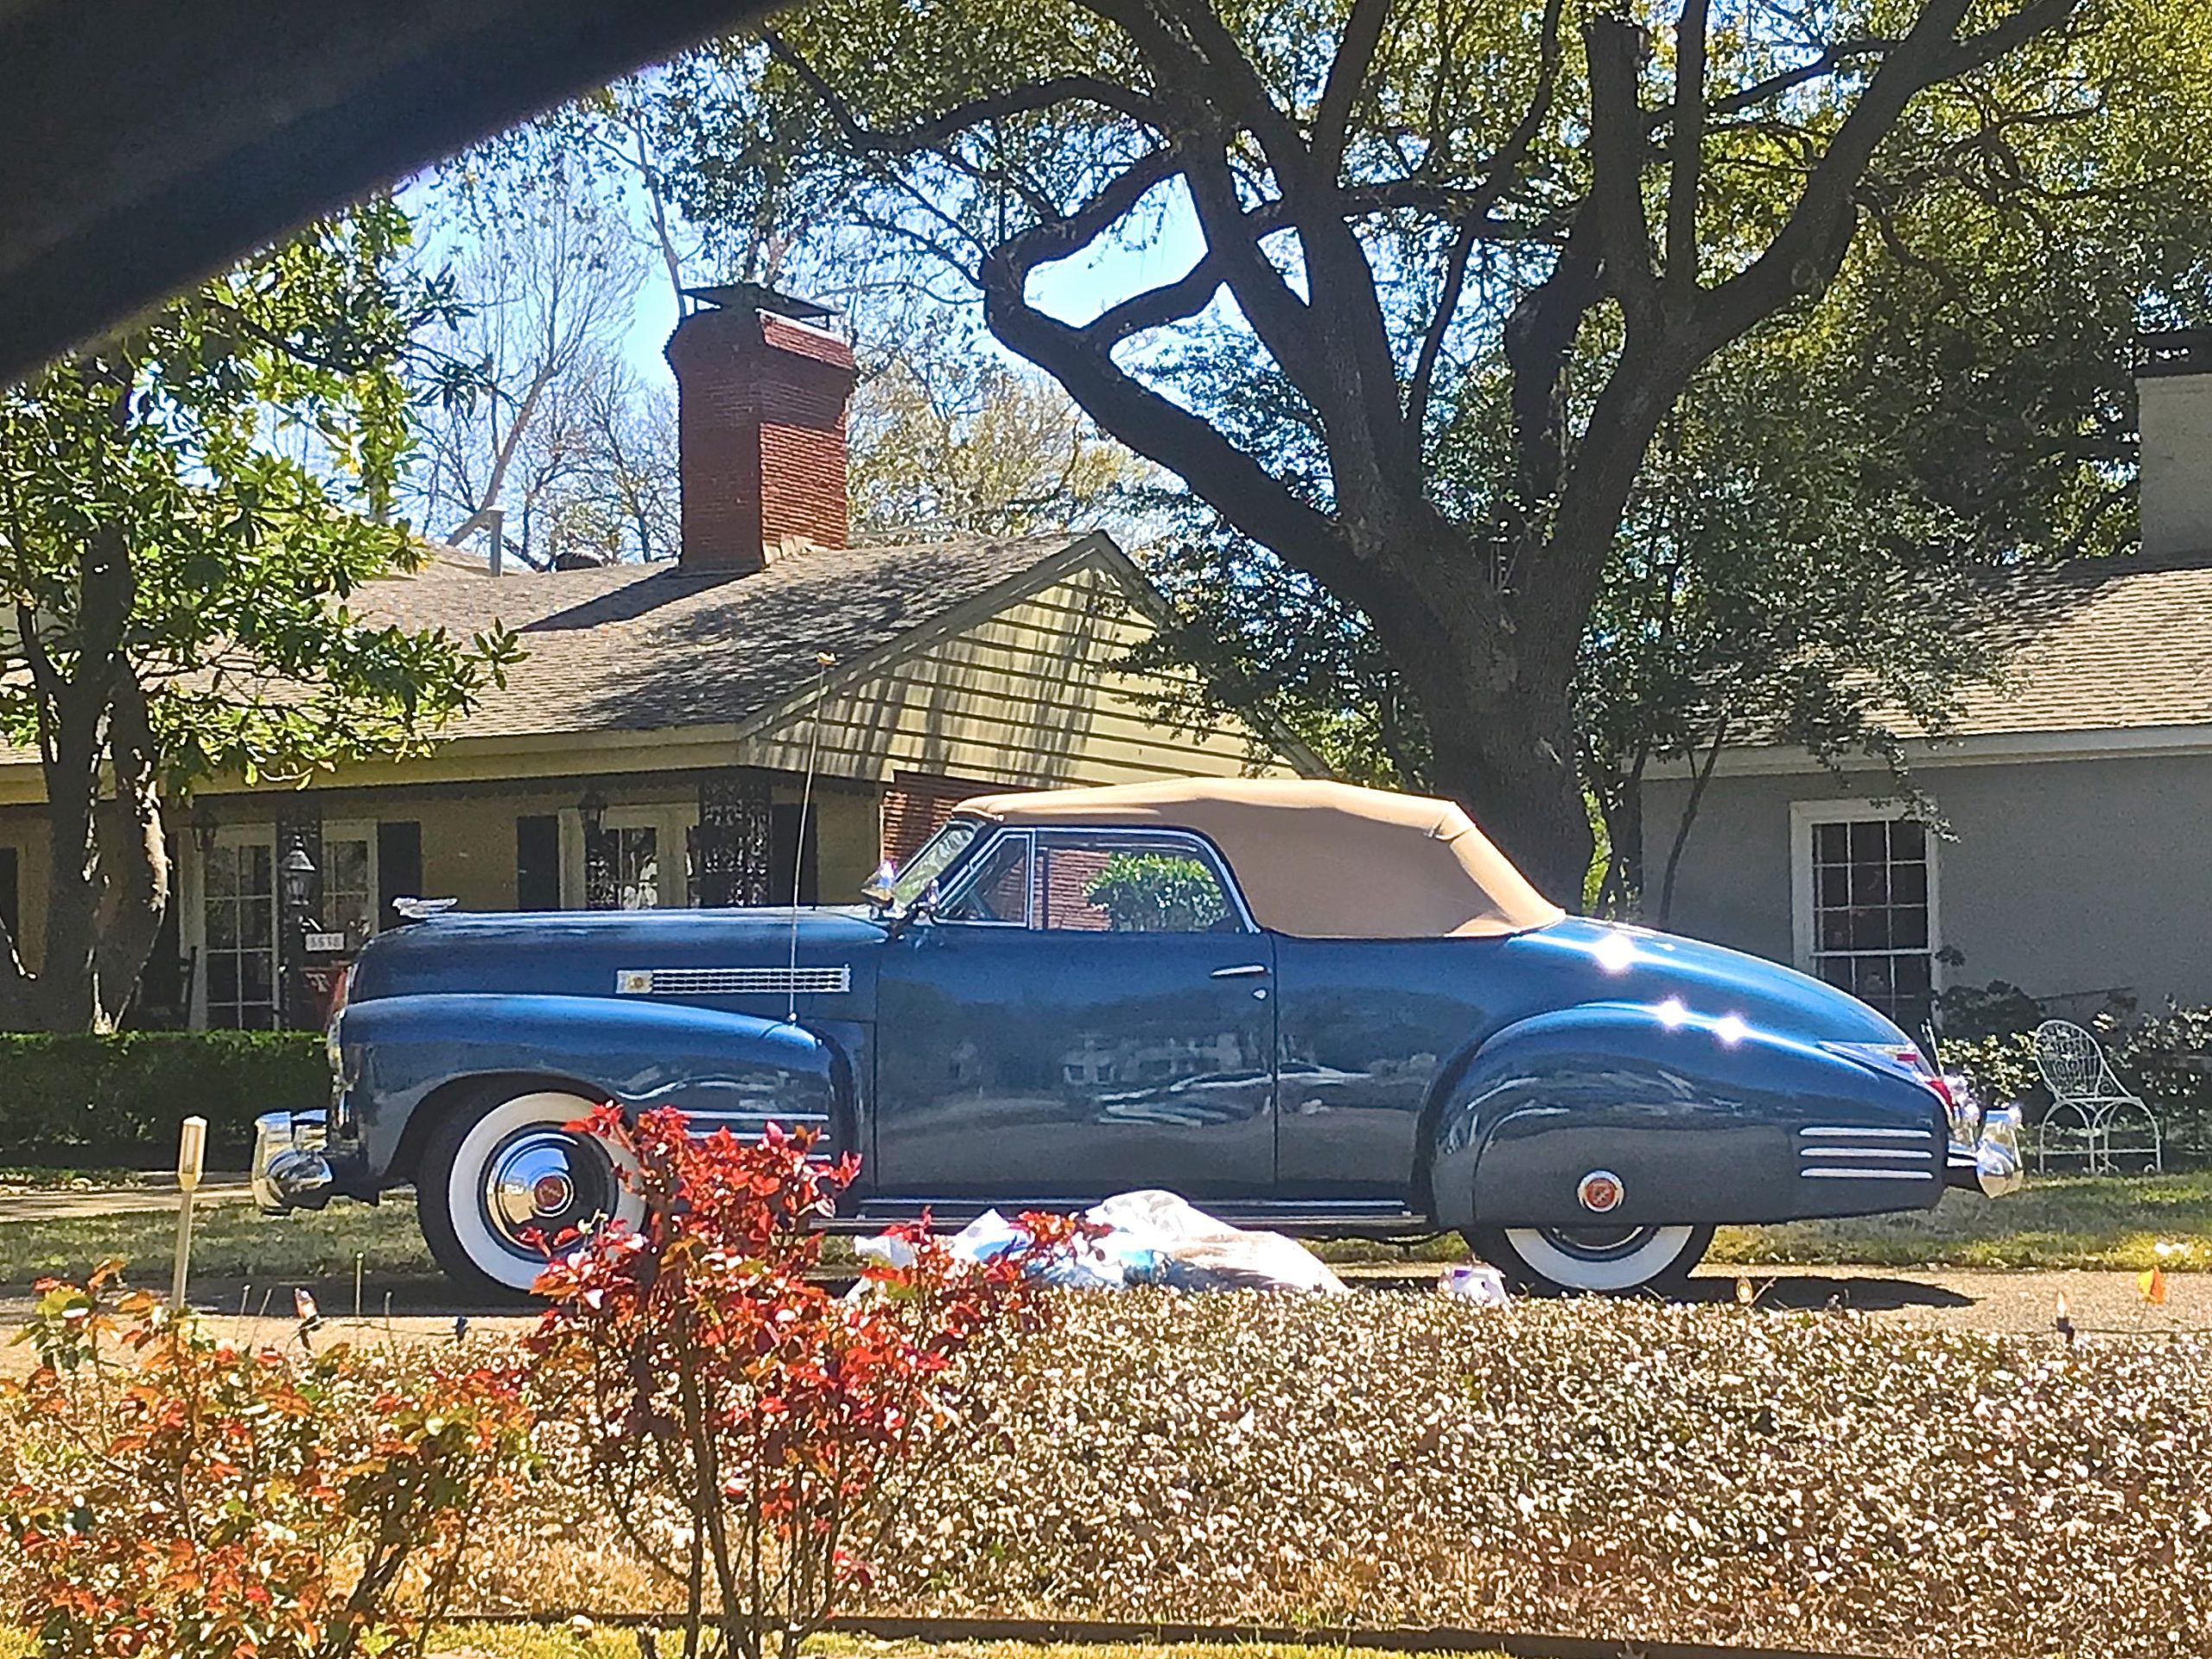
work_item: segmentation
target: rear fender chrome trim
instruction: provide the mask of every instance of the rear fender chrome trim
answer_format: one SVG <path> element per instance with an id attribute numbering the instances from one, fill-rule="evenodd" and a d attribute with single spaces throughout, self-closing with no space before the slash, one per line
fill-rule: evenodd
<path id="1" fill-rule="evenodd" d="M 1813 1179 L 1867 1179 L 1897 1181 L 1931 1181 L 1936 1179 L 1932 1171 L 1881 1168 L 1841 1168 L 1807 1167 L 1800 1170 L 1800 1178 Z"/>

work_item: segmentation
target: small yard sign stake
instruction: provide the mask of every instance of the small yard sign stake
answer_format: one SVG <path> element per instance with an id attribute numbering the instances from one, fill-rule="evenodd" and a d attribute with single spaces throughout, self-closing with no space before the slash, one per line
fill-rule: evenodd
<path id="1" fill-rule="evenodd" d="M 207 1120 L 201 1116 L 190 1116 L 182 1121 L 178 1157 L 177 1177 L 181 1197 L 171 1299 L 171 1310 L 180 1313 L 185 1308 L 194 1196 L 204 1171 Z"/>

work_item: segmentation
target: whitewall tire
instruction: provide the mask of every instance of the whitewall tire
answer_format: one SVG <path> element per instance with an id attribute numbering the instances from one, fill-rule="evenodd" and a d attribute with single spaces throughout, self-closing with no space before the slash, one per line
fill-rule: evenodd
<path id="1" fill-rule="evenodd" d="M 432 1254 L 446 1274 L 467 1292 L 502 1299 L 526 1293 L 546 1264 L 546 1255 L 527 1238 L 535 1230 L 550 1243 L 569 1228 L 588 1229 L 609 1217 L 637 1224 L 642 1217 L 642 1202 L 618 1180 L 611 1151 L 603 1142 L 563 1128 L 593 1110 L 594 1102 L 565 1090 L 510 1087 L 488 1090 L 464 1103 L 435 1126 L 423 1148 L 416 1183 L 421 1227 Z"/>
<path id="2" fill-rule="evenodd" d="M 1669 1224 L 1666 1226 L 1487 1229 L 1469 1236 L 1476 1251 L 1518 1287 L 1528 1289 L 1618 1295 L 1647 1290 L 1662 1293 L 1678 1289 L 1711 1244 L 1713 1228 Z"/>

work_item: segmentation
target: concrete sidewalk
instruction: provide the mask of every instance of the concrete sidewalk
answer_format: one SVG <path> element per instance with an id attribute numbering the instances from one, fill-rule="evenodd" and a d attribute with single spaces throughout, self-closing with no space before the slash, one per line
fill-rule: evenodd
<path id="1" fill-rule="evenodd" d="M 173 1176 L 128 1187 L 61 1187 L 0 1192 L 0 1223 L 66 1219 L 170 1211 L 176 1208 L 181 1196 Z M 196 1194 L 196 1205 L 249 1202 L 252 1194 L 245 1173 L 223 1173 L 207 1176 Z"/>

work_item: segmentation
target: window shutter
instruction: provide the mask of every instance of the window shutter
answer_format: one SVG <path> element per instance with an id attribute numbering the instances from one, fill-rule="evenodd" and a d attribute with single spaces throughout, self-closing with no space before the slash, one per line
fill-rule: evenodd
<path id="1" fill-rule="evenodd" d="M 525 911 L 558 910 L 562 906 L 559 822 L 554 815 L 518 817 L 516 823 L 516 887 L 518 908 Z"/>
<path id="2" fill-rule="evenodd" d="M 378 906 L 375 924 L 379 931 L 393 925 L 397 918 L 391 909 L 392 900 L 401 897 L 423 897 L 421 827 L 416 821 L 380 822 L 377 827 Z"/>

